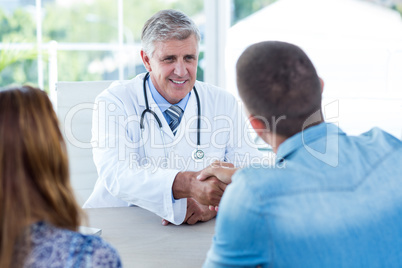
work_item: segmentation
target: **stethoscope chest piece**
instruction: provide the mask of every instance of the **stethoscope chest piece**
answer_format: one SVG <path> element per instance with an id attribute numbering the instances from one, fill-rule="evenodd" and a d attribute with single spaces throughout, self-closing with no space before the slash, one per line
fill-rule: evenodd
<path id="1" fill-rule="evenodd" d="M 192 159 L 195 161 L 202 161 L 202 160 L 204 157 L 204 152 L 202 150 L 198 149 L 197 149 L 193 151 L 192 154 Z"/>

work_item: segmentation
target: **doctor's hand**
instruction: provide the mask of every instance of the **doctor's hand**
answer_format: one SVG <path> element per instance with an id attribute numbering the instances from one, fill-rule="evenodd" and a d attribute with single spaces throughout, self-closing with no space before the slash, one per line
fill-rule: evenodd
<path id="1" fill-rule="evenodd" d="M 209 166 L 201 171 L 200 173 L 197 177 L 198 180 L 204 180 L 212 176 L 218 178 L 218 179 L 226 184 L 230 184 L 232 175 L 237 171 L 237 168 L 234 168 L 234 165 L 230 163 L 218 161 L 216 161 Z"/>
<path id="2" fill-rule="evenodd" d="M 198 180 L 203 180 L 207 179 L 212 176 L 216 177 L 217 178 L 223 182 L 227 184 L 230 184 L 232 175 L 237 171 L 233 164 L 225 162 L 217 161 L 215 161 L 215 162 L 200 172 L 200 173 L 197 177 Z M 217 212 L 219 208 L 219 206 L 215 205 L 209 205 L 209 209 L 212 211 L 216 211 Z"/>
<path id="3" fill-rule="evenodd" d="M 191 198 L 187 198 L 187 207 L 185 219 L 184 219 L 183 223 L 191 224 L 195 224 L 199 221 L 207 221 L 215 217 L 217 213 L 213 210 L 210 210 L 207 206 L 199 204 L 197 201 Z M 170 222 L 164 219 L 162 221 L 162 225 L 167 226 Z"/>
<path id="4" fill-rule="evenodd" d="M 202 181 L 196 179 L 200 172 L 193 172 L 187 171 L 185 172 L 179 172 L 176 176 L 172 186 L 173 195 L 175 199 L 186 198 L 193 198 L 199 203 L 203 205 L 210 205 L 217 206 L 219 203 L 225 189 L 227 185 L 219 180 L 215 177 L 210 177 L 207 179 Z"/>
<path id="5" fill-rule="evenodd" d="M 192 224 L 194 224 L 200 221 L 208 221 L 216 216 L 216 212 L 212 210 L 211 210 L 206 206 L 202 205 L 193 199 L 191 198 L 187 198 L 187 207 L 186 216 L 184 219 L 183 223 Z M 171 222 L 166 221 L 168 220 L 163 219 L 162 221 L 162 225 L 167 225 Z"/>
<path id="6" fill-rule="evenodd" d="M 208 209 L 208 206 L 202 205 L 198 203 L 198 202 L 191 198 L 187 198 L 187 211 L 185 219 L 183 223 L 191 224 L 195 224 L 199 221 L 207 221 L 215 217 L 217 213 Z"/>

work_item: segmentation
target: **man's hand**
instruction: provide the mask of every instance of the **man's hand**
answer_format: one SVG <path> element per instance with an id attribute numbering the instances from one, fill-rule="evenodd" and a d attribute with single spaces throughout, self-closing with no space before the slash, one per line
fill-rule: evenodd
<path id="1" fill-rule="evenodd" d="M 189 198 L 187 200 L 187 211 L 185 219 L 183 223 L 194 224 L 198 222 L 199 221 L 207 221 L 215 217 L 217 213 L 214 211 L 209 210 L 208 206 L 203 205 L 199 204 L 196 200 Z"/>
<path id="2" fill-rule="evenodd" d="M 218 178 L 218 179 L 226 184 L 230 184 L 232 175 L 237 171 L 233 164 L 225 162 L 217 161 L 215 161 L 215 162 L 200 172 L 200 173 L 197 177 L 197 179 L 202 181 L 207 179 L 211 177 L 212 176 Z M 209 204 L 209 210 L 217 212 L 219 208 L 217 205 L 213 205 Z"/>
<path id="3" fill-rule="evenodd" d="M 202 181 L 207 179 L 212 176 L 217 178 L 224 183 L 227 184 L 231 183 L 231 179 L 232 175 L 238 170 L 234 168 L 233 164 L 224 162 L 216 161 L 215 162 L 206 168 L 202 170 L 198 176 L 197 175 L 197 179 Z"/>
<path id="4" fill-rule="evenodd" d="M 231 182 L 231 177 L 237 169 L 234 168 L 233 164 L 219 161 L 215 161 L 213 164 L 200 172 L 179 172 L 176 176 L 172 186 L 173 197 L 176 199 L 184 198 L 188 198 L 188 200 L 195 199 L 190 201 L 190 207 L 187 208 L 192 211 L 205 211 L 202 213 L 197 213 L 194 215 L 204 215 L 206 211 L 212 215 L 217 212 L 219 203 L 227 184 Z M 194 209 L 195 205 L 192 201 L 197 201 L 198 209 Z M 193 222 L 192 217 L 187 221 L 187 214 L 185 222 L 189 222 Z M 164 224 L 168 223 L 164 220 Z M 194 217 L 198 218 L 198 216 Z"/>
<path id="5" fill-rule="evenodd" d="M 172 187 L 173 195 L 175 199 L 186 198 L 193 198 L 199 203 L 205 205 L 210 205 L 217 206 L 226 187 L 226 184 L 214 177 L 211 177 L 205 180 L 197 180 L 196 178 L 200 172 L 179 172 L 176 176 Z"/>

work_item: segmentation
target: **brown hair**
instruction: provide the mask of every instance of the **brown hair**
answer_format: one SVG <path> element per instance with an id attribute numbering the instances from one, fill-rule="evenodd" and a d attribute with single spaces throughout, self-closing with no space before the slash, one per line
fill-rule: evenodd
<path id="1" fill-rule="evenodd" d="M 1 221 L 0 226 L 1 230 L 0 245 L 0 267 L 9 267 L 12 262 L 14 248 L 27 226 L 37 221 L 45 221 L 57 227 L 73 230 L 77 230 L 83 212 L 75 200 L 69 180 L 68 160 L 65 144 L 58 126 L 58 120 L 51 103 L 45 92 L 29 86 L 24 86 L 19 88 L 13 88 L 0 91 L 0 217 Z"/>
<path id="2" fill-rule="evenodd" d="M 307 55 L 298 47 L 289 43 L 274 41 L 267 41 L 255 44 L 246 49 L 240 57 L 236 65 L 237 77 L 237 84 L 239 93 L 249 112 L 256 117 L 265 121 L 266 127 L 277 134 L 288 137 L 302 131 L 307 118 L 321 109 L 321 83 L 314 67 Z"/>

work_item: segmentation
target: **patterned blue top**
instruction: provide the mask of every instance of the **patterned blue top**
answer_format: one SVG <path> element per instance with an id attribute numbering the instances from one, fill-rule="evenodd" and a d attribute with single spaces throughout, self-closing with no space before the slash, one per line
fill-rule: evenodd
<path id="1" fill-rule="evenodd" d="M 31 235 L 29 241 L 30 245 L 21 246 L 17 247 L 16 257 L 15 260 L 23 261 L 26 252 L 31 249 L 22 267 L 26 268 L 45 267 L 75 267 L 79 268 L 90 267 L 106 267 L 111 268 L 118 267 L 122 267 L 119 255 L 115 249 L 99 237 L 84 235 L 79 233 L 64 229 L 57 228 L 45 222 L 39 222 L 31 225 Z"/>

